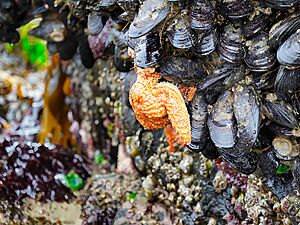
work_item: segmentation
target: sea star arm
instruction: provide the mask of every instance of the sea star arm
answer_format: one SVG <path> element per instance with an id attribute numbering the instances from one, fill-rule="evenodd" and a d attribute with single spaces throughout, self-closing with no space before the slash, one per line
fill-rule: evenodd
<path id="1" fill-rule="evenodd" d="M 170 83 L 163 82 L 158 85 L 165 90 L 166 98 L 166 108 L 168 116 L 168 118 L 170 121 L 172 126 L 175 130 L 178 135 L 180 140 L 179 141 L 180 144 L 189 144 L 191 141 L 191 136 L 190 121 L 188 112 L 183 98 L 178 88 L 174 85 Z"/>

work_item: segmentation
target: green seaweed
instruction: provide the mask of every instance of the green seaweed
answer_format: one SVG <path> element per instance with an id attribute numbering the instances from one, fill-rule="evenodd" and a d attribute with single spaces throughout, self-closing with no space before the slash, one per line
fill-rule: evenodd
<path id="1" fill-rule="evenodd" d="M 31 66 L 36 66 L 38 70 L 39 69 L 43 69 L 46 65 L 47 67 L 48 59 L 48 54 L 46 42 L 41 39 L 28 35 L 28 32 L 39 24 L 35 20 L 21 27 L 19 31 L 20 33 L 20 40 L 18 43 L 14 44 L 6 44 L 5 46 L 6 52 L 11 53 L 15 53 L 21 50 L 21 53 L 23 60 L 27 61 Z"/>
<path id="2" fill-rule="evenodd" d="M 277 168 L 276 174 L 277 173 L 279 175 L 287 174 L 290 170 L 290 167 L 289 166 L 284 164 L 280 164 Z"/>
<path id="3" fill-rule="evenodd" d="M 129 201 L 133 199 L 137 196 L 138 193 L 136 192 L 134 192 L 132 193 L 127 196 L 127 200 Z"/>
<path id="4" fill-rule="evenodd" d="M 82 189 L 84 185 L 83 179 L 76 173 L 72 172 L 68 173 L 65 177 L 64 175 L 64 180 L 63 184 L 67 187 L 74 191 L 76 191 Z"/>

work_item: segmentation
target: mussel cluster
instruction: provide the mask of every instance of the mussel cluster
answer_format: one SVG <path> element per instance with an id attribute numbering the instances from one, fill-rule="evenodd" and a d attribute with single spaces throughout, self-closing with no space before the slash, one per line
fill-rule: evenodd
<path id="1" fill-rule="evenodd" d="M 228 1 L 222 0 L 212 1 L 204 0 L 182 1 L 165 1 L 145 0 L 140 7 L 128 30 L 124 29 L 128 36 L 128 44 L 135 52 L 135 65 L 142 68 L 155 66 L 165 80 L 181 85 L 197 88 L 197 92 L 189 104 L 192 138 L 189 148 L 197 152 L 201 152 L 209 158 L 216 158 L 220 156 L 234 168 L 245 174 L 257 173 L 269 178 L 281 180 L 285 177 L 283 182 L 289 183 L 289 191 L 292 182 L 299 190 L 299 131 L 299 86 L 298 81 L 300 73 L 300 20 L 299 1 L 262 1 L 236 0 Z"/>
<path id="2" fill-rule="evenodd" d="M 0 8 L 8 18 L 0 18 L 1 29 L 11 29 L 20 26 L 19 20 L 25 23 L 23 18 L 42 17 L 41 24 L 30 33 L 46 40 L 51 53 L 59 52 L 63 60 L 71 59 L 78 49 L 84 66 L 91 69 L 96 59 L 113 55 L 115 67 L 120 71 L 127 72 L 133 69 L 133 65 L 142 68 L 155 67 L 162 77 L 161 81 L 168 81 L 180 86 L 196 87 L 197 91 L 191 102 L 187 102 L 190 116 L 192 139 L 189 148 L 197 152 L 201 152 L 207 157 L 212 159 L 220 156 L 234 168 L 245 174 L 257 173 L 271 179 L 281 179 L 289 186 L 293 183 L 300 190 L 300 153 L 299 138 L 300 98 L 299 90 L 300 72 L 300 0 L 267 0 L 263 1 L 249 0 L 149 0 L 142 1 L 134 0 L 83 0 L 55 1 L 30 1 L 31 7 L 23 16 L 22 11 L 15 10 L 19 7 L 19 1 L 1 1 Z M 133 49 L 135 54 L 133 63 L 127 52 L 128 48 Z M 18 19 L 9 19 L 13 12 L 18 12 Z M 12 38 L 8 39 L 1 40 L 14 42 Z"/>

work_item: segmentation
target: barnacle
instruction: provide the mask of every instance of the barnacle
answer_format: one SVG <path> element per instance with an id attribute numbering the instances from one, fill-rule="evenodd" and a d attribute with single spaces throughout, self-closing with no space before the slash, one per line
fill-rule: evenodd
<path id="1" fill-rule="evenodd" d="M 41 118 L 41 130 L 38 136 L 38 141 L 43 144 L 48 137 L 52 143 L 60 144 L 66 147 L 71 144 L 74 144 L 74 140 L 70 131 L 70 122 L 67 117 L 68 109 L 64 102 L 65 100 L 65 94 L 64 89 L 67 89 L 65 83 L 69 81 L 66 76 L 62 71 L 60 63 L 60 58 L 57 54 L 52 57 L 52 63 L 48 69 L 48 77 L 46 81 L 46 85 L 44 95 L 44 105 L 43 112 Z"/>
<path id="2" fill-rule="evenodd" d="M 0 95 L 6 95 L 10 93 L 12 89 L 12 85 L 10 80 L 8 79 L 1 79 L 0 82 Z"/>
<path id="3" fill-rule="evenodd" d="M 153 130 L 163 128 L 170 124 L 175 130 L 178 137 L 178 144 L 189 144 L 191 141 L 191 136 L 189 115 L 183 98 L 178 88 L 174 85 L 170 83 L 164 82 L 159 83 L 160 75 L 155 70 L 155 68 L 147 68 L 145 69 L 137 68 L 137 80 L 130 90 L 130 103 L 135 113 L 136 118 L 145 129 Z"/>

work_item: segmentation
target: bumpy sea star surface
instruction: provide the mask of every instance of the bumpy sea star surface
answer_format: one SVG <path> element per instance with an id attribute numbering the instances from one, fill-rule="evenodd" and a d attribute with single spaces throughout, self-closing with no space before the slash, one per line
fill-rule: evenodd
<path id="1" fill-rule="evenodd" d="M 136 118 L 145 129 L 153 130 L 167 127 L 170 123 L 179 137 L 177 142 L 182 145 L 191 143 L 191 136 L 189 115 L 183 98 L 179 90 L 175 85 L 165 82 L 158 82 L 160 75 L 155 70 L 155 68 L 147 68 L 145 69 L 137 68 L 137 80 L 130 90 L 130 103 L 135 113 Z"/>

